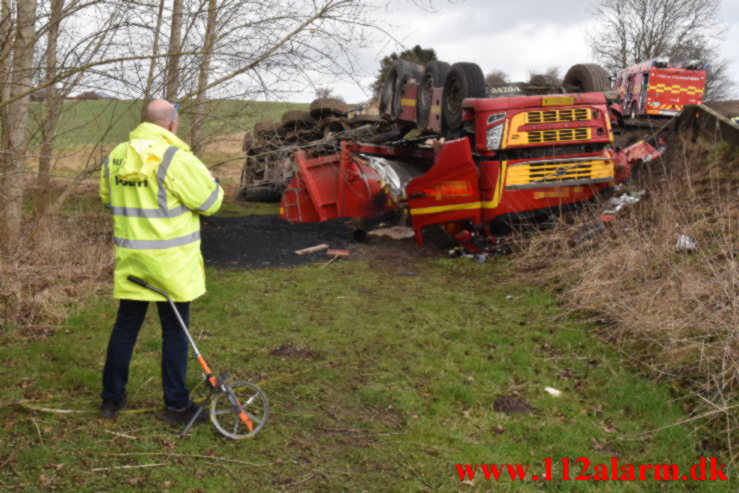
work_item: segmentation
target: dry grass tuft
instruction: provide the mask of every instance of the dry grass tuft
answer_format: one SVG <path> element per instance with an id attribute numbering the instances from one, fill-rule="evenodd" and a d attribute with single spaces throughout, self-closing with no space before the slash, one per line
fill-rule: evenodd
<path id="1" fill-rule="evenodd" d="M 518 259 L 519 265 L 533 277 L 556 282 L 562 293 L 562 298 L 572 310 L 593 314 L 601 323 L 603 336 L 621 350 L 628 360 L 651 374 L 690 389 L 695 398 L 687 410 L 696 415 L 713 410 L 706 420 L 696 420 L 703 428 L 706 445 L 728 450 L 730 459 L 736 461 L 739 382 L 739 276 L 737 268 L 737 248 L 739 244 L 739 151 L 729 146 L 710 146 L 682 142 L 663 161 L 649 164 L 629 187 L 634 190 L 647 189 L 648 195 L 642 201 L 625 209 L 602 233 L 588 240 L 576 241 L 588 227 L 582 221 L 591 220 L 605 208 L 602 203 L 591 204 L 592 214 L 579 215 L 580 223 L 558 225 L 554 231 L 546 231 L 527 240 Z M 698 246 L 692 251 L 677 251 L 676 243 L 681 234 L 694 238 Z"/>
<path id="2" fill-rule="evenodd" d="M 0 318 L 20 330 L 22 335 L 32 336 L 42 332 L 67 318 L 67 308 L 81 298 L 109 287 L 113 268 L 112 229 L 108 217 L 98 212 L 77 211 L 73 214 L 61 214 L 54 217 L 48 217 L 27 231 L 21 247 L 0 259 Z"/>

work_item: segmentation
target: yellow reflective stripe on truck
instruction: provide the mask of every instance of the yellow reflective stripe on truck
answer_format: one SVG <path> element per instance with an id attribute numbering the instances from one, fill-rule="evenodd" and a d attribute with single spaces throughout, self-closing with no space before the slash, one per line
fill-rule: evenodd
<path id="1" fill-rule="evenodd" d="M 410 215 L 428 214 L 437 213 L 460 210 L 470 210 L 479 209 L 481 206 L 481 202 L 475 202 L 471 203 L 454 204 L 443 206 L 435 206 L 420 208 L 410 208 Z"/>

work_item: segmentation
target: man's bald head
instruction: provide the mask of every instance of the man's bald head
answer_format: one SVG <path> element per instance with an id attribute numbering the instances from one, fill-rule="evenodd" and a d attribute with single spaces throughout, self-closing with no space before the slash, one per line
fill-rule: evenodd
<path id="1" fill-rule="evenodd" d="M 169 102 L 163 99 L 156 99 L 147 104 L 144 110 L 142 120 L 146 122 L 158 125 L 171 131 L 172 133 L 176 133 L 179 120 L 175 106 Z"/>

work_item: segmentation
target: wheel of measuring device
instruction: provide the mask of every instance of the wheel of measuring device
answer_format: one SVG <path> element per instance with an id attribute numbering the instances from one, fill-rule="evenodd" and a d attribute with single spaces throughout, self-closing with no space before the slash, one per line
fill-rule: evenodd
<path id="1" fill-rule="evenodd" d="M 240 439 L 252 437 L 264 428 L 269 418 L 269 405 L 266 395 L 258 386 L 248 381 L 234 381 L 229 383 L 229 392 L 221 392 L 216 395 L 211 403 L 210 415 L 212 423 L 221 434 L 231 439 Z M 253 424 L 253 430 L 249 429 L 239 416 L 238 407 L 234 405 L 233 401 L 237 401 Z"/>

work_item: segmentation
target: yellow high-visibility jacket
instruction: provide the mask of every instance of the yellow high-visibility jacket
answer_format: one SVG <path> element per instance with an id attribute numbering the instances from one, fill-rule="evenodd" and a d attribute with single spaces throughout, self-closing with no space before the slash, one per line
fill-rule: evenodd
<path id="1" fill-rule="evenodd" d="M 110 153 L 102 167 L 100 183 L 100 196 L 104 205 L 111 210 L 114 220 L 115 265 L 114 278 L 114 298 L 150 301 L 164 301 L 163 297 L 127 280 L 127 276 L 134 275 L 165 291 L 176 301 L 190 301 L 205 293 L 205 276 L 200 244 L 200 214 L 211 215 L 219 209 L 222 203 L 224 192 L 206 167 L 190 150 L 189 146 L 165 128 L 149 123 L 141 123 L 130 135 L 130 140 L 120 144 Z"/>

